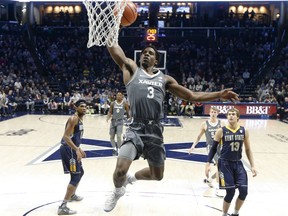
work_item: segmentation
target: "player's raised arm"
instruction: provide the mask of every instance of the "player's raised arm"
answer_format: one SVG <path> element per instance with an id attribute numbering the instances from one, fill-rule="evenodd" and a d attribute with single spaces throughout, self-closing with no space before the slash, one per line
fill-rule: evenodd
<path id="1" fill-rule="evenodd" d="M 121 47 L 119 45 L 115 45 L 114 43 L 114 45 L 110 47 L 111 46 L 106 46 L 111 56 L 116 64 L 121 68 L 122 68 L 124 64 L 128 64 L 128 60 L 129 61 Z"/>
<path id="2" fill-rule="evenodd" d="M 109 52 L 115 63 L 119 66 L 123 73 L 123 80 L 125 84 L 127 84 L 133 75 L 137 68 L 137 64 L 131 59 L 127 57 L 126 56 L 124 52 L 120 46 L 114 44 L 112 47 L 106 46 Z"/>

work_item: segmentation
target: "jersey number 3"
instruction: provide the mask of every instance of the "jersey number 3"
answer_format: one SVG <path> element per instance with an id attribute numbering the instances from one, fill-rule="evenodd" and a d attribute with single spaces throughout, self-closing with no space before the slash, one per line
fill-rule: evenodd
<path id="1" fill-rule="evenodd" d="M 154 98 L 154 88 L 150 86 L 146 88 L 148 89 L 148 91 L 147 98 L 151 99 Z"/>

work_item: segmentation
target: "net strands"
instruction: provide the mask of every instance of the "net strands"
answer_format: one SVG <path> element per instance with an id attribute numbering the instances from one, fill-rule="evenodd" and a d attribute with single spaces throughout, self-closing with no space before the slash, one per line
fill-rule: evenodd
<path id="1" fill-rule="evenodd" d="M 120 25 L 121 20 L 124 9 L 126 5 L 126 1 L 110 1 L 106 0 L 102 1 L 94 0 L 84 0 L 83 3 L 86 7 L 89 25 L 89 31 L 87 47 L 89 48 L 93 46 L 106 46 L 106 45 L 110 47 L 114 45 L 114 44 L 118 45 L 118 40 Z"/>

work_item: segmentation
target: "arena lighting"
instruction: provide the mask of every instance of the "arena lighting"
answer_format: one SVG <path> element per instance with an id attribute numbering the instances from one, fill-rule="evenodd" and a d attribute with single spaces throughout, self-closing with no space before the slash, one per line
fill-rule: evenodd
<path id="1" fill-rule="evenodd" d="M 162 0 L 164 1 L 158 0 L 159 1 L 153 0 L 131 0 L 136 3 L 137 2 L 173 2 L 209 2 L 242 2 L 240 3 L 247 2 L 265 2 L 265 0 L 229 0 L 194 0 Z M 81 1 L 77 0 L 11 0 L 9 1 L 22 2 L 46 2 L 44 3 L 55 2 L 60 3 L 65 2 L 69 2 L 71 3 L 76 2 L 78 3 L 83 1 L 79 0 Z M 279 2 L 279 0 L 269 0 L 269 2 Z M 98 0 L 100 1 L 102 0 Z"/>

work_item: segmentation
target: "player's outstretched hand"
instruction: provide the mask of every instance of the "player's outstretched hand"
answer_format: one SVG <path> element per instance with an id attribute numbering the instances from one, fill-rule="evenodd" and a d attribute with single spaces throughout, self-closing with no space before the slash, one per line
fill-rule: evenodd
<path id="1" fill-rule="evenodd" d="M 234 103 L 239 102 L 239 97 L 237 96 L 240 96 L 236 93 L 232 91 L 232 88 L 228 88 L 223 90 L 220 92 L 220 99 L 223 100 L 229 100 Z"/>

